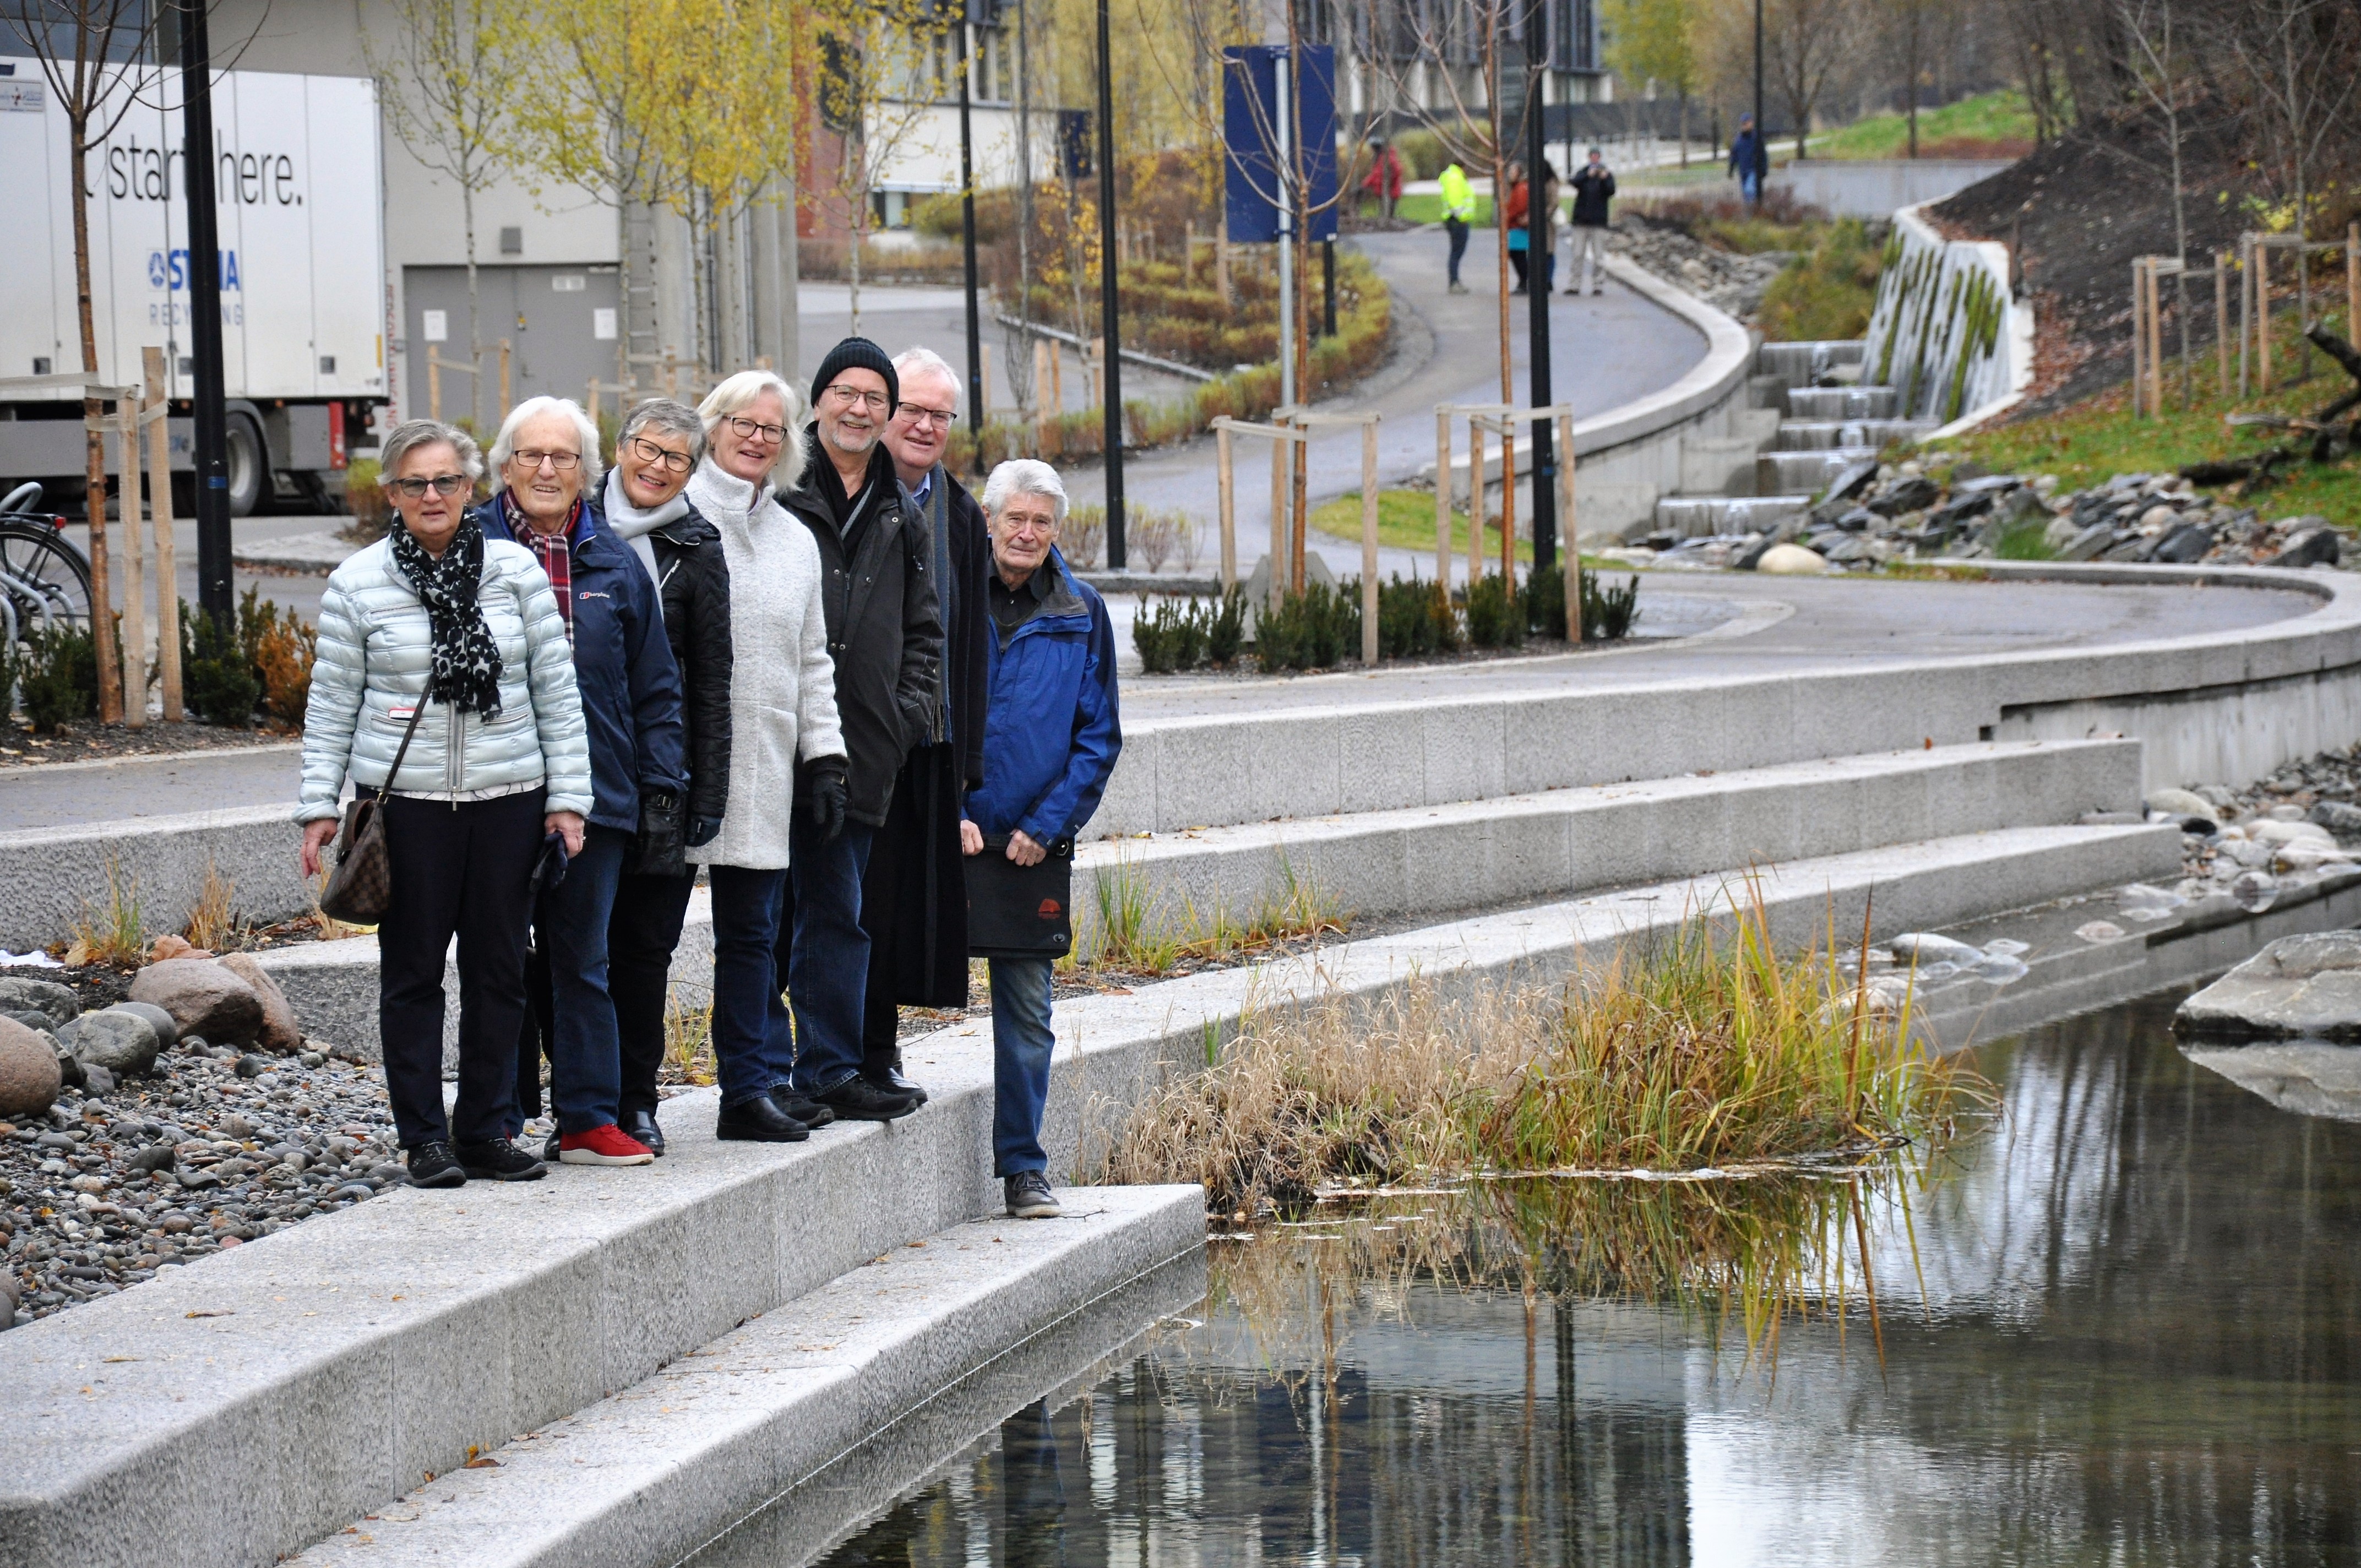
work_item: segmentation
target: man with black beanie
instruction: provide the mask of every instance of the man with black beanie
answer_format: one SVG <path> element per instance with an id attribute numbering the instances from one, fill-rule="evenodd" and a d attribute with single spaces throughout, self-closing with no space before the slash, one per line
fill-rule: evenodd
<path id="1" fill-rule="evenodd" d="M 860 1074 L 869 944 L 861 922 L 861 888 L 873 836 L 886 817 L 897 775 L 911 750 L 930 736 L 943 640 L 925 523 L 901 486 L 881 436 L 899 403 L 898 378 L 891 359 L 869 339 L 851 336 L 829 350 L 812 383 L 813 419 L 803 475 L 778 500 L 811 532 L 819 551 L 829 651 L 835 664 L 836 698 L 848 753 L 846 822 L 831 840 L 799 812 L 792 823 L 785 909 L 779 927 L 778 971 L 785 977 L 796 1032 L 795 1089 L 840 1119 L 893 1120 L 917 1108 L 920 1096 L 881 1087 Z"/>

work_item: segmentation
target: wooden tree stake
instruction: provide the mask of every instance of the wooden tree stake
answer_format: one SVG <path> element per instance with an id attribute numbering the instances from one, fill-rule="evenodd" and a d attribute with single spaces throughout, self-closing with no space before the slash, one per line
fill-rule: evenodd
<path id="1" fill-rule="evenodd" d="M 162 717 L 168 722 L 180 722 L 184 718 L 173 504 L 171 492 L 166 370 L 163 348 L 150 345 L 142 351 L 148 423 L 148 449 L 150 498 L 158 559 L 158 645 Z"/>
<path id="2" fill-rule="evenodd" d="M 120 470 L 119 515 L 128 544 L 124 580 L 124 615 L 121 647 L 123 668 L 123 721 L 128 729 L 142 729 L 146 721 L 147 660 L 143 526 L 138 400 L 133 388 L 119 389 L 116 402 Z M 94 606 L 95 613 L 106 613 L 105 606 Z"/>
<path id="3" fill-rule="evenodd" d="M 1378 487 L 1378 449 L 1376 423 L 1372 421 L 1363 426 L 1362 458 L 1362 656 L 1365 665 L 1374 665 L 1378 660 L 1378 580 L 1379 500 Z"/>

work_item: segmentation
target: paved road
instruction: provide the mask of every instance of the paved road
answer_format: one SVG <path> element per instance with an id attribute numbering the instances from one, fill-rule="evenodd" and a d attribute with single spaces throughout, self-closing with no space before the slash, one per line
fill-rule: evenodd
<path id="1" fill-rule="evenodd" d="M 2006 583 L 1960 584 L 1851 579 L 1784 579 L 1664 573 L 1642 576 L 1642 624 L 1658 618 L 1665 630 L 1712 633 L 1543 659 L 1402 668 L 1296 679 L 1213 676 L 1130 678 L 1124 690 L 1125 716 L 1133 720 L 1363 702 L 1410 700 L 1513 689 L 1598 689 L 1686 674 L 1798 672 L 1910 657 L 1969 656 L 2069 646 L 2096 646 L 2254 626 L 2310 612 L 2318 601 L 2298 593 L 2205 587 Z M 292 799 L 296 759 L 284 748 L 95 764 L 0 769 L 0 829 L 25 828 L 273 804 Z"/>

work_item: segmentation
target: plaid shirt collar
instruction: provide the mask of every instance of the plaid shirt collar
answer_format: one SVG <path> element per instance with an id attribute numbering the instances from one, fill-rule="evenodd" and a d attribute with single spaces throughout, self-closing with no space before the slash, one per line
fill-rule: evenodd
<path id="1" fill-rule="evenodd" d="M 516 506 L 505 488 L 500 498 L 504 521 L 512 538 L 531 550 L 550 583 L 570 644 L 574 634 L 574 611 L 572 587 L 573 542 L 585 523 L 588 507 L 578 498 L 564 531 L 546 534 L 535 529 Z"/>

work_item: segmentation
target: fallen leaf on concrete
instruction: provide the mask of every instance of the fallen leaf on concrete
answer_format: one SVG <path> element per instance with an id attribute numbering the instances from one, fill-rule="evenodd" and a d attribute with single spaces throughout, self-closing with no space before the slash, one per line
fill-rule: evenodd
<path id="1" fill-rule="evenodd" d="M 500 1468 L 500 1462 L 489 1456 L 481 1456 L 467 1460 L 462 1467 L 467 1469 Z"/>

